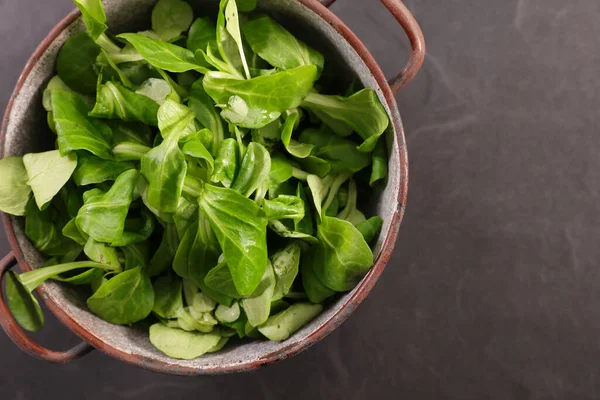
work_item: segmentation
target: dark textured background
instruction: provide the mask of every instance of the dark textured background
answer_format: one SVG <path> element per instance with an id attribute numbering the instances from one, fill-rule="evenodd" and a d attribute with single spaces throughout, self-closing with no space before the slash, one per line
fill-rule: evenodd
<path id="1" fill-rule="evenodd" d="M 461 399 L 595 399 L 600 397 L 600 275 L 597 261 L 600 257 L 600 176 L 599 139 L 600 81 L 597 77 L 600 63 L 600 3 L 596 0 L 407 0 L 407 4 L 422 26 L 429 50 L 422 72 L 397 96 L 407 135 L 411 170 L 409 204 L 396 251 L 382 279 L 353 316 L 324 341 L 296 357 L 247 375 L 187 378 L 163 376 L 126 365 L 97 352 L 66 366 L 50 365 L 22 354 L 0 333 L 0 399 L 160 399 L 164 398 L 335 399 Z M 73 6 L 70 0 L 0 0 L 0 111 L 4 109 L 22 67 L 37 44 Z M 362 39 L 390 77 L 407 59 L 408 47 L 403 33 L 377 0 L 339 0 L 333 8 Z M 55 348 L 65 348 L 78 340 L 56 323 L 50 323 L 38 340 Z M 5 234 L 0 230 L 0 251 L 8 252 Z"/>

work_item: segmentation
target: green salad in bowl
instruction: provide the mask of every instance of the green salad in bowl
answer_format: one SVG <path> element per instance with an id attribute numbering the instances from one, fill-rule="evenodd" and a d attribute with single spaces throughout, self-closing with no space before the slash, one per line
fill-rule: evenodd
<path id="1" fill-rule="evenodd" d="M 255 12 L 256 1 L 222 0 L 217 14 L 195 18 L 191 7 L 183 0 L 159 0 L 152 13 L 151 30 L 111 35 L 101 0 L 76 0 L 88 30 L 69 38 L 58 54 L 55 74 L 42 94 L 49 126 L 55 135 L 55 150 L 0 159 L 0 211 L 25 218 L 25 233 L 33 245 L 46 257 L 45 266 L 27 273 L 8 273 L 5 290 L 12 313 L 22 327 L 33 332 L 43 327 L 43 313 L 31 291 L 49 279 L 86 288 L 88 310 L 111 324 L 129 325 L 142 322 L 148 326 L 150 342 L 169 357 L 189 360 L 221 349 L 232 337 L 283 341 L 314 318 L 333 295 L 353 289 L 374 264 L 371 244 L 383 225 L 380 216 L 365 216 L 357 206 L 387 174 L 387 151 L 383 135 L 390 121 L 374 90 L 349 87 L 344 93 L 325 93 L 319 80 L 327 59 L 268 16 Z"/>

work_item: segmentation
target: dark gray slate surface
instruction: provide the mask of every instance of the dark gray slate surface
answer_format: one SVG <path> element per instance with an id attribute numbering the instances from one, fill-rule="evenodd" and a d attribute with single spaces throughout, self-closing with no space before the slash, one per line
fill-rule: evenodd
<path id="1" fill-rule="evenodd" d="M 353 316 L 331 336 L 301 355 L 251 374 L 197 378 L 168 377 L 137 369 L 96 353 L 68 366 L 50 365 L 25 356 L 0 333 L 0 399 L 160 399 L 164 398 L 337 399 L 468 399 L 597 399 L 600 391 L 600 259 L 600 186 L 599 127 L 600 3 L 596 0 L 561 1 L 557 0 L 411 0 L 406 2 L 421 24 L 429 44 L 425 66 L 415 81 L 397 96 L 407 132 L 411 173 L 408 209 L 395 254 L 382 279 Z M 20 71 L 32 51 L 54 24 L 72 8 L 70 0 L 0 0 L 0 110 L 4 108 Z M 389 76 L 395 73 L 408 55 L 404 35 L 377 0 L 339 0 L 334 9 L 364 41 Z M 57 323 L 51 323 L 38 338 L 44 344 L 63 349 L 77 340 Z M 0 251 L 8 252 L 4 233 L 0 230 Z"/>

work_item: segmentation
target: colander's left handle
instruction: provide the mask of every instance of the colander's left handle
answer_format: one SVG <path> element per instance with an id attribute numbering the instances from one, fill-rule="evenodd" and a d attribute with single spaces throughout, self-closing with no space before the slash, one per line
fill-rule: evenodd
<path id="1" fill-rule="evenodd" d="M 5 274 L 9 270 L 18 263 L 12 251 L 0 261 L 0 325 L 13 342 L 23 351 L 33 356 L 43 360 L 55 363 L 67 363 L 75 360 L 89 353 L 93 348 L 88 343 L 83 342 L 66 351 L 55 351 L 47 349 L 36 343 L 28 337 L 15 320 L 6 303 L 1 290 L 1 284 Z"/>
<path id="2" fill-rule="evenodd" d="M 412 80 L 420 69 L 424 61 L 426 50 L 424 35 L 419 25 L 414 17 L 401 0 L 380 0 L 400 24 L 408 37 L 411 45 L 411 55 L 405 67 L 393 78 L 388 81 L 392 91 L 395 94 Z M 331 6 L 336 0 L 317 0 L 326 7 Z"/>

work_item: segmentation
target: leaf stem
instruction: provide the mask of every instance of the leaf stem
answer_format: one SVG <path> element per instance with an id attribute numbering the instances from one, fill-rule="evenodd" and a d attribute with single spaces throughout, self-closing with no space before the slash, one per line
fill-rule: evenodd
<path id="1" fill-rule="evenodd" d="M 117 161 L 138 161 L 147 153 L 152 149 L 147 146 L 141 144 L 129 142 L 123 142 L 114 147 L 112 151 Z"/>
<path id="2" fill-rule="evenodd" d="M 294 167 L 292 169 L 292 176 L 297 179 L 303 181 L 307 182 L 308 173 L 298 168 Z"/>
<path id="3" fill-rule="evenodd" d="M 98 38 L 96 41 L 96 45 L 97 44 L 108 53 L 118 53 L 122 50 L 117 45 L 112 42 L 105 33 L 102 33 Z"/>
<path id="4" fill-rule="evenodd" d="M 127 62 L 134 62 L 144 60 L 144 58 L 138 53 L 131 53 L 127 54 L 119 53 L 108 53 L 107 51 L 107 55 L 115 64 L 119 64 Z"/>
<path id="5" fill-rule="evenodd" d="M 81 262 L 75 262 L 56 265 L 42 268 L 32 271 L 20 274 L 19 278 L 21 282 L 30 292 L 47 280 L 62 273 L 81 268 L 99 268 L 110 271 L 120 272 L 122 267 L 118 266 L 88 261 L 83 261 Z"/>
<path id="6" fill-rule="evenodd" d="M 191 176 L 187 175 L 184 182 L 183 192 L 187 194 L 191 197 L 196 198 L 200 196 L 203 186 L 203 182 Z"/>

